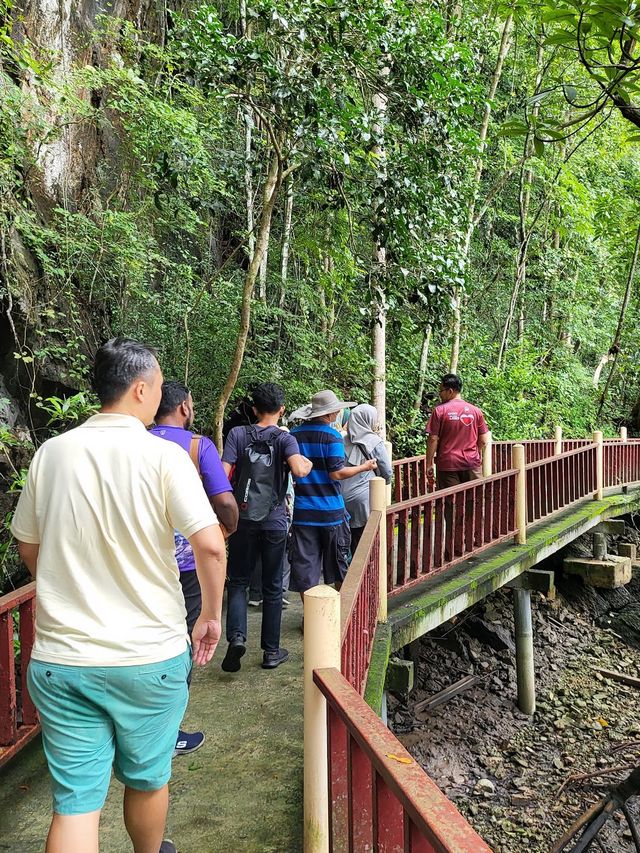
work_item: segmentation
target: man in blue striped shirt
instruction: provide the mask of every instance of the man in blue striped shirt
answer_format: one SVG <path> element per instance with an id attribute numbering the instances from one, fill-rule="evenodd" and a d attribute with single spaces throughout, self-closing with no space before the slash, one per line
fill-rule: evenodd
<path id="1" fill-rule="evenodd" d="M 323 572 L 325 584 L 335 584 L 338 590 L 347 572 L 351 535 L 340 482 L 362 472 L 376 469 L 376 460 L 367 460 L 359 466 L 345 467 L 344 442 L 339 432 L 331 426 L 343 408 L 353 407 L 357 403 L 340 401 L 333 391 L 325 390 L 314 395 L 310 404 L 294 412 L 290 417 L 303 419 L 305 423 L 293 429 L 291 434 L 297 440 L 301 453 L 314 464 L 308 476 L 296 479 L 294 508 L 290 549 L 291 576 L 290 589 L 302 593 L 318 584 Z"/>

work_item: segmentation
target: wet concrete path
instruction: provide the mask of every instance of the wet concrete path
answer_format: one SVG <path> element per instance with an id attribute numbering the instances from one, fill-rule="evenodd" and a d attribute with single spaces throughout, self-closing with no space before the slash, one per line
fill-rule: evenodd
<path id="1" fill-rule="evenodd" d="M 291 607 L 284 611 L 282 644 L 290 651 L 290 661 L 273 671 L 262 670 L 259 643 L 261 612 L 250 609 L 248 649 L 239 674 L 224 674 L 219 667 L 227 644 L 222 642 L 210 666 L 196 671 L 184 728 L 205 730 L 208 739 L 197 753 L 175 759 L 167 833 L 182 853 L 302 853 L 302 636 L 299 630 L 303 610 L 298 595 L 291 594 Z M 49 778 L 38 737 L 0 775 L 0 850 L 15 853 L 40 853 L 43 849 L 50 816 Z M 122 786 L 113 778 L 101 822 L 101 853 L 127 853 L 132 849 L 121 818 Z"/>

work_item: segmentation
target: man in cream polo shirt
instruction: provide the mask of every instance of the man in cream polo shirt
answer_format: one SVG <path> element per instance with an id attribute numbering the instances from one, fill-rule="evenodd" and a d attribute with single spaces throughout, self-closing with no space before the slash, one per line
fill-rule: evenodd
<path id="1" fill-rule="evenodd" d="M 187 703 L 187 678 L 192 662 L 203 665 L 211 660 L 220 636 L 221 608 L 226 566 L 224 540 L 191 460 L 180 447 L 147 433 L 161 399 L 162 374 L 153 350 L 130 339 L 111 339 L 96 353 L 93 385 L 103 408 L 83 425 L 44 443 L 34 456 L 11 526 L 22 558 L 36 580 L 36 635 L 28 676 L 29 690 L 41 718 L 44 749 L 53 781 L 53 817 L 47 841 L 46 853 L 98 853 L 98 822 L 113 770 L 124 786 L 124 820 L 136 853 L 169 853 L 177 848 L 164 838 L 172 755 L 180 722 Z M 202 593 L 202 612 L 192 631 L 193 651 L 189 645 L 174 546 L 174 528 L 180 531 L 192 545 Z"/>

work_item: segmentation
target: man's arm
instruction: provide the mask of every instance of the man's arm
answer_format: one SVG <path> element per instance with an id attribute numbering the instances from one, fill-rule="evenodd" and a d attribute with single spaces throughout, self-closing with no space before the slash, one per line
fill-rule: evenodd
<path id="1" fill-rule="evenodd" d="M 192 631 L 193 660 L 196 665 L 204 665 L 211 660 L 221 635 L 222 600 L 226 575 L 226 555 L 224 539 L 219 524 L 214 524 L 200 530 L 189 538 L 196 562 L 196 570 L 202 594 L 202 609 Z"/>
<path id="2" fill-rule="evenodd" d="M 299 452 L 288 457 L 286 461 L 294 477 L 302 478 L 309 474 L 313 467 L 313 463 Z"/>
<path id="3" fill-rule="evenodd" d="M 490 439 L 490 432 L 486 431 L 478 436 L 478 440 L 477 444 L 478 450 L 480 457 L 482 463 L 484 454 L 484 449 L 488 446 Z"/>
<path id="4" fill-rule="evenodd" d="M 36 578 L 37 563 L 40 545 L 23 542 L 18 540 L 17 542 L 19 555 L 22 561 L 26 566 L 32 577 Z"/>
<path id="5" fill-rule="evenodd" d="M 237 528 L 239 513 L 238 506 L 235 497 L 231 491 L 227 491 L 209 497 L 210 502 L 219 520 L 223 535 L 226 538 L 235 532 Z"/>
<path id="6" fill-rule="evenodd" d="M 360 465 L 351 467 L 346 466 L 337 470 L 329 472 L 329 477 L 335 481 L 340 481 L 348 479 L 362 472 L 374 470 L 377 466 L 377 461 L 374 459 L 369 459 Z"/>
<path id="7" fill-rule="evenodd" d="M 439 440 L 437 435 L 430 434 L 428 438 L 426 452 L 426 463 L 427 471 L 433 471 L 435 457 Z"/>

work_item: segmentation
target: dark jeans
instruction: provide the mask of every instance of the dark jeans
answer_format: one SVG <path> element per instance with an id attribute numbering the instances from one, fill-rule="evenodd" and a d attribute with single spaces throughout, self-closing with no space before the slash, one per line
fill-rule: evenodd
<path id="1" fill-rule="evenodd" d="M 455 471 L 437 471 L 437 486 L 439 490 L 453 487 L 457 485 L 483 479 L 482 468 Z M 456 536 L 453 532 L 453 501 L 450 495 L 444 501 L 445 529 L 442 534 L 445 544 L 444 559 L 447 563 L 455 557 L 461 556 L 459 542 L 457 547 L 451 548 L 452 540 Z M 468 496 L 465 502 L 465 515 L 470 518 L 473 508 L 473 496 Z M 461 518 L 462 514 L 460 508 L 456 514 Z M 464 537 L 464 532 L 460 532 L 459 536 Z"/>
<path id="2" fill-rule="evenodd" d="M 287 537 L 286 530 L 239 529 L 230 538 L 227 570 L 228 578 L 227 586 L 228 596 L 226 630 L 228 642 L 239 636 L 246 641 L 247 635 L 247 592 L 258 555 L 262 561 L 262 615 L 261 648 L 266 651 L 276 651 L 279 647 L 282 610 L 282 587 L 283 563 Z"/>
<path id="3" fill-rule="evenodd" d="M 354 556 L 363 533 L 366 526 L 360 527 L 351 527 L 351 551 L 352 557 Z"/>
<path id="4" fill-rule="evenodd" d="M 191 634 L 198 617 L 200 615 L 202 602 L 201 595 L 201 590 L 196 571 L 191 571 L 180 572 L 180 581 L 182 588 L 186 611 L 186 621 L 189 634 Z"/>
<path id="5" fill-rule="evenodd" d="M 252 573 L 249 592 L 249 600 L 255 600 L 262 601 L 262 570 L 261 557 L 259 556 L 257 560 L 256 565 Z M 283 597 L 289 589 L 290 569 L 290 563 L 287 548 L 285 548 L 283 567 Z"/>
<path id="6" fill-rule="evenodd" d="M 196 621 L 200 614 L 202 602 L 200 586 L 196 570 L 180 572 L 179 580 L 182 588 L 186 611 L 186 624 L 190 636 Z M 192 674 L 190 670 L 187 680 L 188 687 L 190 686 Z"/>

